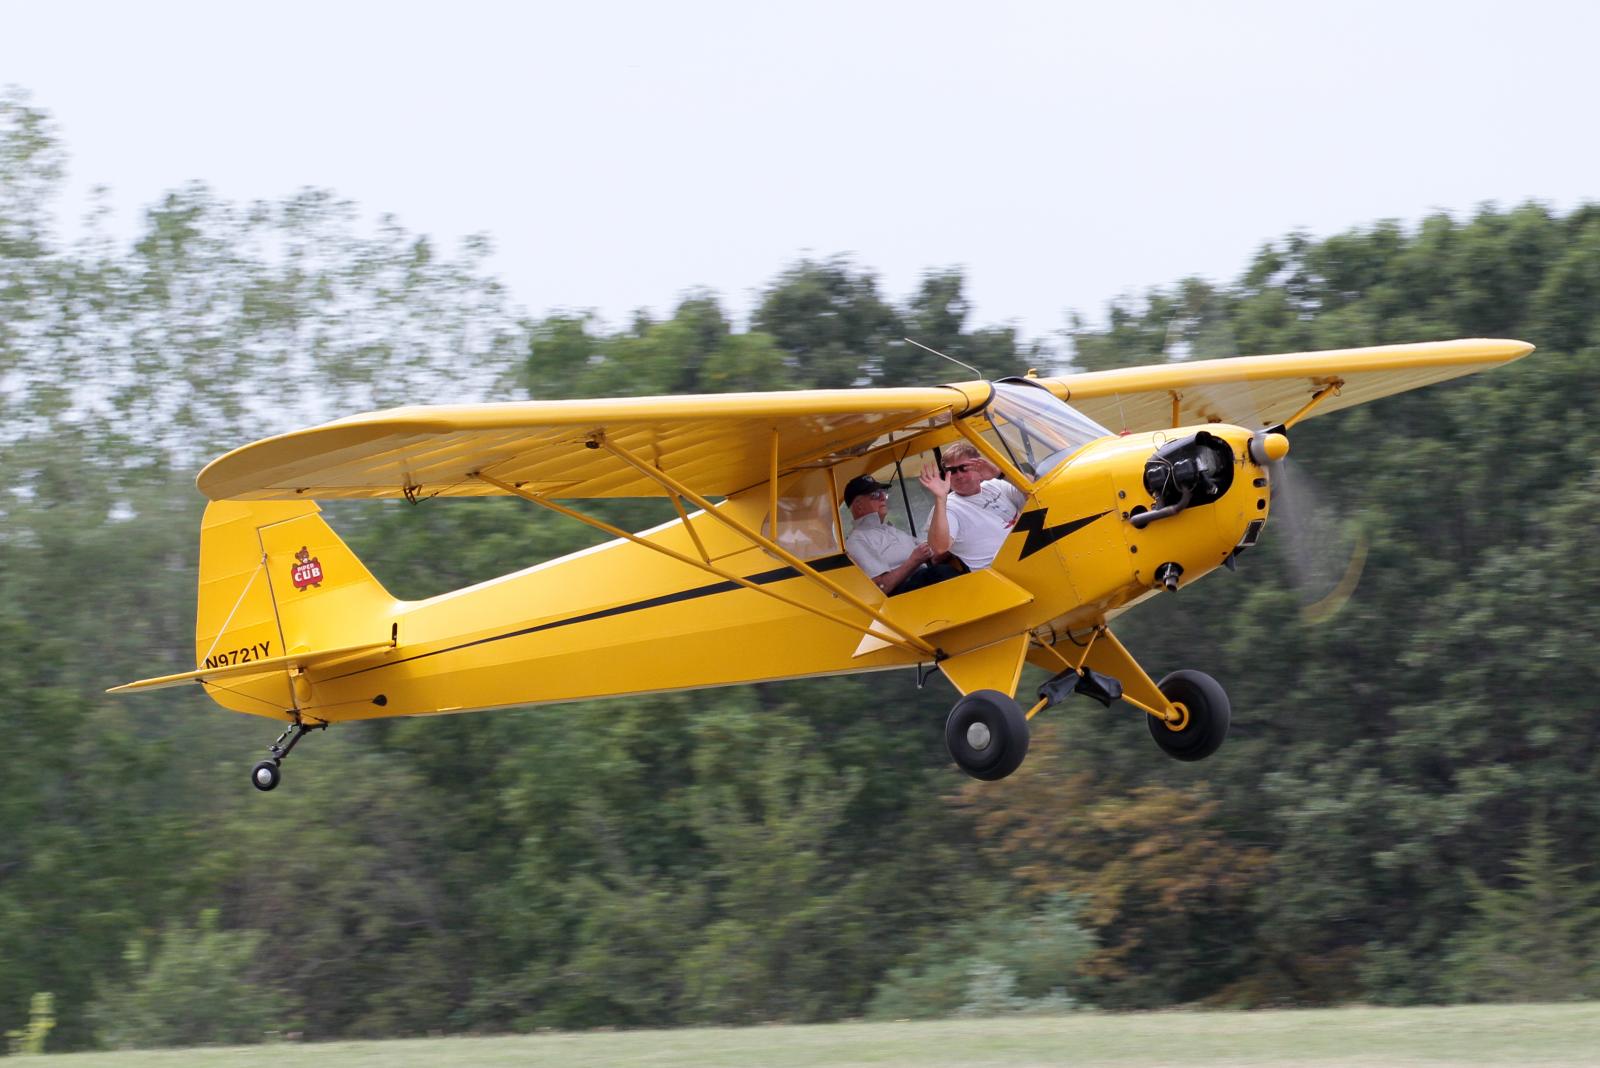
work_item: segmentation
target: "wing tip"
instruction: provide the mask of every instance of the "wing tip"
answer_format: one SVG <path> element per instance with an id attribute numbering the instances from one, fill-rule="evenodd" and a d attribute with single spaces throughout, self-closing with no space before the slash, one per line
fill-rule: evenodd
<path id="1" fill-rule="evenodd" d="M 1537 346 L 1531 343 L 1518 340 L 1508 340 L 1501 342 L 1512 350 L 1505 362 L 1510 362 L 1528 355 L 1535 351 Z"/>
<path id="2" fill-rule="evenodd" d="M 157 677 L 139 680 L 118 685 L 105 690 L 105 694 L 122 694 L 147 690 L 152 690 L 172 687 L 188 682 L 203 683 L 203 679 L 193 678 L 186 675 Z"/>

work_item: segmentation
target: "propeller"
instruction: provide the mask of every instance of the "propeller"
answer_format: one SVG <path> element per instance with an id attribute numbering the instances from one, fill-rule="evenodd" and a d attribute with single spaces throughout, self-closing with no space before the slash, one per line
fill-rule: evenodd
<path id="1" fill-rule="evenodd" d="M 1334 618 L 1350 600 L 1360 580 L 1369 548 L 1365 533 L 1357 523 L 1342 520 L 1302 467 L 1287 460 L 1289 428 L 1280 425 L 1258 432 L 1251 448 L 1267 471 L 1272 499 L 1271 517 L 1266 529 L 1281 541 L 1288 580 L 1295 591 L 1302 621 L 1313 626 Z M 1215 292 L 1202 287 L 1186 291 L 1183 311 L 1169 322 L 1162 355 L 1169 360 L 1209 359 L 1237 355 L 1239 351 L 1230 326 L 1228 312 Z M 1263 406 L 1255 400 L 1249 382 L 1208 387 L 1201 406 L 1225 422 L 1264 427 Z"/>
<path id="2" fill-rule="evenodd" d="M 1365 532 L 1355 523 L 1342 521 L 1305 468 L 1280 457 L 1266 463 L 1272 502 L 1268 529 L 1280 532 L 1289 579 L 1296 592 L 1302 621 L 1316 626 L 1334 618 L 1353 595 L 1363 571 L 1369 547 Z"/>

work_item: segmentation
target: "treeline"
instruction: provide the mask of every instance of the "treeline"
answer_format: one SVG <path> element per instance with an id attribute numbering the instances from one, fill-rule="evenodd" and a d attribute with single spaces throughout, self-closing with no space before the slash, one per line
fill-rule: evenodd
<path id="1" fill-rule="evenodd" d="M 47 1049 L 505 1030 L 949 1015 L 1210 1002 L 1237 1005 L 1600 997 L 1600 721 L 1593 656 L 1600 577 L 1592 566 L 1600 345 L 1600 208 L 1560 215 L 1535 205 L 1267 244 L 1235 284 L 1182 283 L 1111 308 L 1108 325 L 1071 331 L 1076 367 L 1478 335 L 1524 337 L 1542 351 L 1509 369 L 1304 424 L 1294 457 L 1318 477 L 1327 507 L 1363 529 L 1372 550 L 1358 594 L 1329 622 L 1305 624 L 1272 532 L 1241 571 L 1139 609 L 1118 630 L 1154 672 L 1200 666 L 1230 688 L 1236 728 L 1216 758 L 1182 767 L 1158 754 L 1136 713 L 1069 704 L 1040 718 L 1030 759 L 1011 781 L 966 783 L 942 751 L 949 687 L 892 673 L 336 728 L 296 749 L 283 790 L 259 795 L 245 781 L 274 724 L 218 711 L 197 691 L 107 698 L 105 686 L 184 665 L 192 654 L 198 465 L 247 439 L 375 406 L 434 401 L 929 383 L 963 376 L 906 335 L 997 375 L 1058 368 L 1051 348 L 971 323 L 960 272 L 933 273 L 902 300 L 846 259 L 800 262 L 771 281 L 744 328 L 707 292 L 613 330 L 583 312 L 525 321 L 485 269 L 482 241 L 448 253 L 390 221 L 364 230 L 353 207 L 320 193 L 240 207 L 188 186 L 151 209 L 131 246 L 96 225 L 66 243 L 51 213 L 65 157 L 47 116 L 13 93 L 0 103 L 0 1027 Z M 332 521 L 397 596 L 426 596 L 592 543 L 591 532 L 508 500 L 332 507 Z M 663 519 L 660 502 L 615 502 L 607 516 L 626 525 Z"/>

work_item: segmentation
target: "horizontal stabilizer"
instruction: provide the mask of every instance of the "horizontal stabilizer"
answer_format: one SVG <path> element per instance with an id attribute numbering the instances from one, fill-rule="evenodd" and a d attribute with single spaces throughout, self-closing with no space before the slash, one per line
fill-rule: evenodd
<path id="1" fill-rule="evenodd" d="M 301 652 L 280 656 L 225 663 L 192 671 L 136 681 L 108 689 L 106 693 L 121 693 L 164 688 L 192 682 L 204 684 L 286 670 L 291 672 L 348 660 L 360 660 L 395 648 L 396 642 L 392 640 L 323 650 Z"/>

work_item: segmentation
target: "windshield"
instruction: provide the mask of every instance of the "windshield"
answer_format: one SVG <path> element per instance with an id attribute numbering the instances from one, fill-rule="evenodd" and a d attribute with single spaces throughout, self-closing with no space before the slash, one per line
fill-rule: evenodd
<path id="1" fill-rule="evenodd" d="M 1110 431 L 1070 407 L 1043 387 L 1016 381 L 994 383 L 994 398 L 979 418 L 988 422 L 993 430 L 983 436 L 996 438 L 1020 470 L 1037 479 L 1083 446 L 1095 440 L 1110 435 Z"/>

